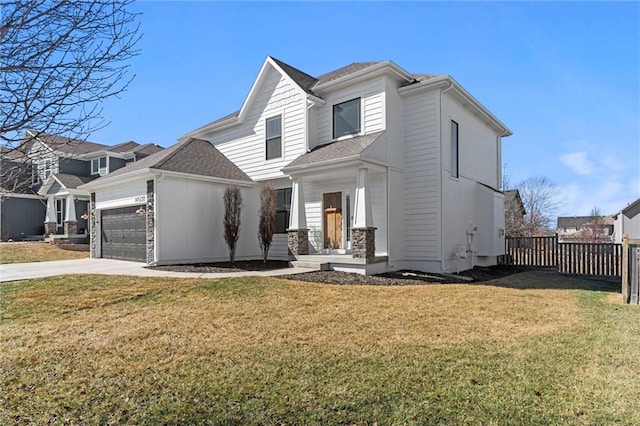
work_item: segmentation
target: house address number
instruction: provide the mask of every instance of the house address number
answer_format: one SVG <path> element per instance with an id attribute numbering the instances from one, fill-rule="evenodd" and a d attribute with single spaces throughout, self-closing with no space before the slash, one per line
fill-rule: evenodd
<path id="1" fill-rule="evenodd" d="M 146 202 L 146 196 L 137 196 L 139 197 L 135 197 L 134 202 L 138 203 L 145 202 Z"/>

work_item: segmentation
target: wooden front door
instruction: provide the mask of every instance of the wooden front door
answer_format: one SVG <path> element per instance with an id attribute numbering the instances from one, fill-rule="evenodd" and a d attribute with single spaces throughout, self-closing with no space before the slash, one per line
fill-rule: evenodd
<path id="1" fill-rule="evenodd" d="M 324 248 L 331 249 L 338 249 L 343 248 L 342 233 L 342 192 L 335 192 L 333 193 L 325 193 L 323 196 L 324 222 Z"/>

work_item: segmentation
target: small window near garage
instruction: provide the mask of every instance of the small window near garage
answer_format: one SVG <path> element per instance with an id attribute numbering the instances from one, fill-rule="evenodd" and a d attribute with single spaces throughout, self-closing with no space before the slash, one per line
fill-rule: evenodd
<path id="1" fill-rule="evenodd" d="M 275 233 L 281 234 L 286 233 L 289 225 L 290 212 L 291 204 L 292 189 L 290 188 L 276 190 L 277 194 L 276 220 L 275 223 Z"/>
<path id="2" fill-rule="evenodd" d="M 359 134 L 361 127 L 361 115 L 360 110 L 361 106 L 360 98 L 356 98 L 333 106 L 333 135 L 334 139 L 348 135 Z"/>
<path id="3" fill-rule="evenodd" d="M 451 147 L 451 161 L 450 170 L 451 176 L 456 178 L 459 177 L 459 142 L 458 123 L 452 120 L 451 121 L 451 139 L 450 143 Z"/>
<path id="4" fill-rule="evenodd" d="M 276 159 L 282 157 L 281 117 L 279 114 L 278 116 L 266 119 L 265 128 L 266 126 L 266 160 Z"/>

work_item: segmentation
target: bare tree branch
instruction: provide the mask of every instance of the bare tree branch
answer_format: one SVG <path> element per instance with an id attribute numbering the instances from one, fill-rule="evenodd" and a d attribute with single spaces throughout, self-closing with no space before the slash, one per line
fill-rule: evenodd
<path id="1" fill-rule="evenodd" d="M 125 91 L 134 77 L 129 71 L 129 61 L 140 53 L 135 47 L 141 38 L 137 14 L 127 10 L 133 0 L 10 0 L 0 2 L 0 148 L 4 157 L 9 150 L 13 151 L 11 161 L 5 161 L 0 172 L 0 178 L 4 188 L 10 185 L 6 180 L 27 174 L 24 164 L 29 162 L 29 152 L 32 140 L 43 134 L 66 136 L 70 144 L 78 140 L 86 140 L 91 133 L 107 124 L 102 117 L 102 105 L 104 101 Z M 17 164 L 21 170 L 13 170 Z"/>

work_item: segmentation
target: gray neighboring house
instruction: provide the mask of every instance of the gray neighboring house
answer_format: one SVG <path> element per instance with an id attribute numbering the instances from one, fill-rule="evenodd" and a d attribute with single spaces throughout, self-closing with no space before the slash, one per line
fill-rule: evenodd
<path id="1" fill-rule="evenodd" d="M 87 218 L 89 194 L 77 188 L 81 185 L 105 175 L 163 149 L 155 144 L 141 145 L 132 141 L 112 146 L 30 131 L 26 131 L 21 143 L 15 148 L 2 150 L 2 191 L 0 195 L 1 236 L 3 240 L 17 240 L 51 238 L 85 238 L 88 233 Z"/>
<path id="2" fill-rule="evenodd" d="M 640 239 L 640 198 L 638 198 L 613 216 L 614 224 L 614 242 L 621 243 L 623 235 L 627 235 L 632 239 Z"/>
<path id="3" fill-rule="evenodd" d="M 46 209 L 46 200 L 36 192 L 38 188 L 32 185 L 31 165 L 24 161 L 18 150 L 3 149 L 0 155 L 0 237 L 1 241 L 21 240 L 33 238 L 40 239 L 44 233 L 43 219 Z"/>

